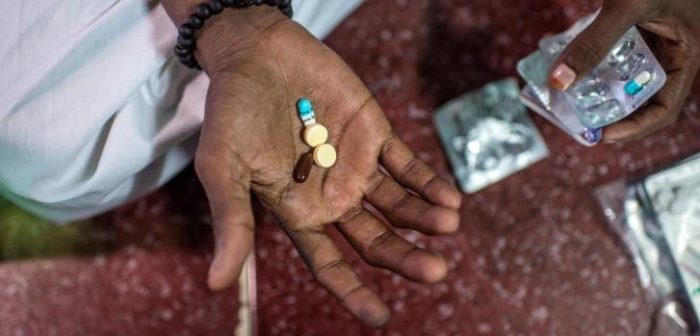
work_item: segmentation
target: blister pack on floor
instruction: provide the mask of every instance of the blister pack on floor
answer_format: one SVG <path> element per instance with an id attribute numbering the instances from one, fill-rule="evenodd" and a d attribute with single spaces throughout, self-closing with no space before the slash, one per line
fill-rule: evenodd
<path id="1" fill-rule="evenodd" d="M 519 100 L 519 89 L 517 81 L 512 78 L 489 84 L 480 89 L 457 98 L 441 106 L 433 117 L 444 148 L 462 190 L 469 193 L 475 192 L 492 184 L 548 156 L 548 150 L 539 132 L 530 119 L 525 108 Z"/>
<path id="2" fill-rule="evenodd" d="M 633 260 L 639 272 L 641 282 L 657 305 L 655 316 L 655 330 L 649 334 L 654 336 L 683 335 L 698 335 L 700 330 L 700 230 L 700 156 L 697 155 L 660 171 L 638 181 L 617 181 L 596 189 L 596 196 L 613 230 L 618 233 Z"/>
<path id="3" fill-rule="evenodd" d="M 666 241 L 671 248 L 672 258 L 676 264 L 685 289 L 696 317 L 700 312 L 700 157 L 696 157 L 676 166 L 649 176 L 643 183 L 646 199 L 653 211 L 652 214 L 662 230 Z"/>
<path id="4" fill-rule="evenodd" d="M 560 34 L 543 38 L 539 44 L 539 50 L 522 59 L 518 64 L 518 72 L 528 84 L 522 93 L 524 103 L 549 120 L 555 119 L 557 125 L 585 145 L 592 145 L 598 142 L 601 128 L 623 119 L 638 109 L 663 87 L 666 81 L 666 74 L 636 27 L 630 28 L 614 46 L 605 58 L 592 72 L 581 77 L 565 91 L 561 92 L 549 87 L 548 78 L 553 63 L 573 39 L 594 20 L 595 14 L 582 18 L 568 30 Z"/>

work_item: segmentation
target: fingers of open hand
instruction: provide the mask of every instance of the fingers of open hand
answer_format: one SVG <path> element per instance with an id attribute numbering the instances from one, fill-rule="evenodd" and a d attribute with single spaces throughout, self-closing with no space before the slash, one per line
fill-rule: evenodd
<path id="1" fill-rule="evenodd" d="M 385 175 L 378 172 L 375 176 L 378 181 L 373 189 L 365 197 L 373 205 L 395 226 L 403 228 L 412 229 L 429 235 L 453 233 L 458 229 L 459 223 L 459 215 L 456 209 L 440 205 L 434 205 L 429 203 L 420 197 L 408 191 L 391 177 Z"/>
<path id="2" fill-rule="evenodd" d="M 247 167 L 236 154 L 226 150 L 212 150 L 199 148 L 195 161 L 195 165 L 198 177 L 203 185 L 208 198 L 212 215 L 215 238 L 215 245 L 214 258 L 209 272 L 208 283 L 210 288 L 214 290 L 224 289 L 236 281 L 243 265 L 252 247 L 254 221 L 249 190 L 250 180 L 250 173 Z"/>
<path id="3" fill-rule="evenodd" d="M 339 299 L 345 308 L 367 325 L 374 327 L 379 327 L 385 324 L 389 318 L 389 310 L 376 293 L 374 292 L 361 281 L 350 265 L 344 258 L 333 241 L 323 230 L 322 225 L 298 229 L 288 229 L 288 233 L 311 272 L 318 281 Z"/>
<path id="4" fill-rule="evenodd" d="M 412 280 L 432 283 L 442 280 L 447 272 L 447 266 L 443 258 L 439 255 L 419 248 L 394 232 L 385 225 L 369 211 L 361 207 L 352 211 L 336 225 L 339 229 L 367 263 L 374 266 L 387 269 Z"/>
<path id="5" fill-rule="evenodd" d="M 454 209 L 459 209 L 462 197 L 458 191 L 446 181 L 436 175 L 434 171 L 411 151 L 405 143 L 392 133 L 384 144 L 382 150 L 380 159 L 382 164 L 393 177 L 404 186 L 415 191 L 429 201 L 435 204 Z"/>

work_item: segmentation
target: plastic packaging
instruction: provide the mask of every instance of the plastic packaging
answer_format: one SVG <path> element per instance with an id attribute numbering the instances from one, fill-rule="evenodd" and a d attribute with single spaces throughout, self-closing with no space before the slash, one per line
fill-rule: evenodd
<path id="1" fill-rule="evenodd" d="M 619 181 L 596 189 L 596 196 L 611 226 L 620 236 L 631 255 L 639 272 L 641 282 L 658 306 L 652 335 L 657 336 L 688 335 L 697 335 L 700 331 L 698 327 L 698 317 L 700 313 L 700 154 L 671 167 L 651 175 L 641 180 L 630 183 Z"/>
<path id="2" fill-rule="evenodd" d="M 547 55 L 542 51 L 537 51 L 522 59 L 518 64 L 518 71 L 527 84 L 525 88 L 521 91 L 521 101 L 531 109 L 564 131 L 582 144 L 587 146 L 591 146 L 597 144 L 601 140 L 602 132 L 601 128 L 589 128 L 583 125 L 576 114 L 572 110 L 567 99 L 564 97 L 564 93 L 554 90 L 550 90 L 548 83 L 549 68 L 551 67 L 551 60 L 547 60 Z"/>
<path id="3" fill-rule="evenodd" d="M 638 109 L 663 87 L 666 81 L 666 74 L 636 27 L 631 27 L 615 45 L 601 63 L 590 73 L 583 76 L 563 93 L 550 88 L 548 84 L 548 75 L 553 63 L 573 39 L 592 22 L 597 14 L 592 14 L 580 20 L 565 32 L 543 38 L 539 44 L 539 50 L 527 56 L 518 63 L 518 71 L 528 85 L 521 94 L 524 103 L 538 113 L 554 123 L 585 145 L 593 145 L 599 141 L 600 128 L 609 125 L 626 117 Z"/>
<path id="4" fill-rule="evenodd" d="M 662 67 L 645 42 L 637 28 L 633 27 L 619 40 L 602 63 L 588 75 L 582 78 L 564 93 L 583 125 L 589 128 L 599 128 L 616 122 L 626 117 L 635 111 L 662 88 L 666 81 L 666 74 Z"/>
<path id="5" fill-rule="evenodd" d="M 475 192 L 492 184 L 548 156 L 549 152 L 539 132 L 532 122 L 519 99 L 519 89 L 516 79 L 512 78 L 489 84 L 480 89 L 457 98 L 440 107 L 433 118 L 446 152 L 462 190 L 469 193 Z"/>

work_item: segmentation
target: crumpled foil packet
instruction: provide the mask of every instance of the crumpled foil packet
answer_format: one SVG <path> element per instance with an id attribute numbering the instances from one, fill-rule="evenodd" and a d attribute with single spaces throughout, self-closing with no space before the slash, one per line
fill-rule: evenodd
<path id="1" fill-rule="evenodd" d="M 518 84 L 514 77 L 489 84 L 480 89 L 461 96 L 441 106 L 434 116 L 434 121 L 448 158 L 461 188 L 464 192 L 473 193 L 499 181 L 523 169 L 548 156 L 549 152 L 539 132 L 527 114 L 525 106 L 520 102 Z"/>
<path id="2" fill-rule="evenodd" d="M 619 181 L 596 189 L 596 196 L 611 226 L 620 235 L 635 263 L 643 285 L 658 305 L 652 336 L 699 335 L 698 319 L 700 315 L 700 154 L 678 164 L 633 183 Z"/>

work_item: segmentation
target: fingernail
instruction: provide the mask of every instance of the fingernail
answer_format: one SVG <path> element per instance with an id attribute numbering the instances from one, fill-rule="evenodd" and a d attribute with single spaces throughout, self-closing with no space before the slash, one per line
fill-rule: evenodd
<path id="1" fill-rule="evenodd" d="M 220 258 L 215 255 L 211 262 L 208 273 L 208 284 L 210 288 L 214 290 L 218 290 L 221 285 L 220 284 L 219 276 L 220 270 Z"/>
<path id="2" fill-rule="evenodd" d="M 576 79 L 577 75 L 575 71 L 565 63 L 560 63 L 552 72 L 549 80 L 550 86 L 557 90 L 562 91 L 566 90 Z"/>
<path id="3" fill-rule="evenodd" d="M 612 138 L 610 139 L 603 139 L 602 143 L 603 142 L 605 144 L 610 144 L 610 145 L 622 143 L 622 141 L 618 139 Z"/>
<path id="4" fill-rule="evenodd" d="M 615 133 L 610 131 L 607 127 L 603 130 L 601 142 L 605 144 L 615 144 L 619 143 L 619 141 L 618 137 L 616 137 Z"/>

